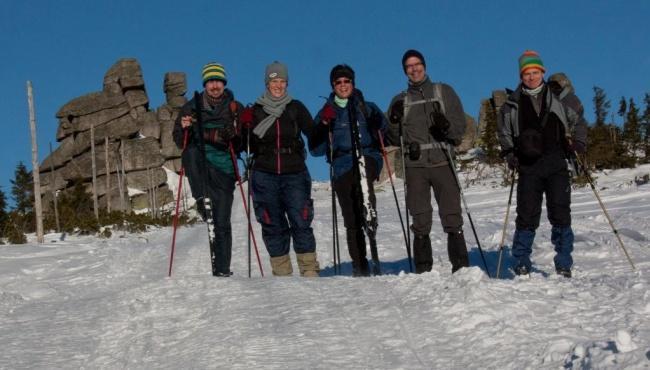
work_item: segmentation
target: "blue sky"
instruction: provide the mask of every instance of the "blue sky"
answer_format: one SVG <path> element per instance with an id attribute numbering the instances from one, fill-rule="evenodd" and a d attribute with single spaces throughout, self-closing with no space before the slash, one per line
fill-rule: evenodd
<path id="1" fill-rule="evenodd" d="M 650 91 L 650 1 L 501 1 L 479 2 L 457 1 L 222 1 L 55 1 L 5 0 L 0 5 L 0 78 L 1 138 L 0 186 L 8 195 L 15 165 L 21 160 L 31 168 L 31 155 L 25 82 L 31 80 L 34 86 L 40 160 L 46 157 L 50 141 L 56 147 L 56 110 L 72 98 L 101 89 L 104 72 L 119 58 L 136 57 L 142 66 L 151 107 L 156 108 L 164 102 L 162 87 L 164 73 L 170 71 L 187 72 L 190 92 L 200 88 L 200 68 L 208 61 L 224 63 L 229 76 L 229 86 L 241 102 L 250 103 L 263 92 L 263 67 L 274 60 L 285 62 L 289 68 L 289 91 L 295 98 L 304 102 L 313 114 L 321 107 L 323 97 L 331 92 L 328 82 L 330 67 L 343 62 L 351 65 L 357 73 L 357 85 L 368 99 L 385 109 L 392 96 L 406 87 L 406 79 L 399 64 L 405 49 L 416 48 L 425 55 L 428 73 L 433 80 L 447 82 L 455 88 L 469 114 L 477 116 L 481 99 L 489 96 L 494 89 L 513 87 L 518 83 L 517 58 L 525 48 L 540 52 L 549 74 L 562 71 L 569 75 L 585 105 L 587 120 L 593 122 L 592 100 L 594 84 L 604 88 L 615 108 L 621 95 L 642 101 L 643 94 Z M 308 161 L 314 179 L 325 179 L 328 174 L 323 157 Z"/>

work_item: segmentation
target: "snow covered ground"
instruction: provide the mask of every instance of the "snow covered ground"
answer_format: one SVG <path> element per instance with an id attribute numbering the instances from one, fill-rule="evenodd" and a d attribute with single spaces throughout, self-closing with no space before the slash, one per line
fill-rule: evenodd
<path id="1" fill-rule="evenodd" d="M 291 369 L 448 369 L 485 368 L 489 369 L 590 368 L 637 369 L 650 367 L 650 185 L 634 185 L 634 175 L 650 173 L 650 166 L 599 174 L 598 189 L 638 270 L 631 269 L 589 187 L 574 190 L 572 210 L 576 236 L 574 278 L 565 280 L 554 273 L 549 223 L 544 217 L 535 242 L 533 258 L 536 270 L 529 279 L 515 278 L 509 269 L 500 280 L 489 279 L 481 267 L 480 256 L 467 220 L 465 230 L 473 266 L 451 276 L 446 254 L 446 239 L 435 216 L 433 235 L 434 271 L 420 275 L 408 274 L 405 248 L 389 182 L 378 193 L 380 255 L 384 276 L 352 279 L 341 221 L 343 276 L 335 276 L 332 269 L 330 192 L 326 184 L 314 184 L 316 215 L 314 226 L 323 271 L 319 279 L 272 278 L 265 248 L 259 244 L 266 277 L 261 278 L 254 264 L 253 279 L 247 277 L 245 220 L 238 192 L 235 197 L 233 275 L 231 279 L 210 277 L 206 229 L 204 224 L 179 229 L 173 276 L 167 277 L 171 228 L 155 229 L 141 235 L 123 235 L 117 232 L 108 240 L 74 236 L 58 241 L 58 235 L 49 234 L 44 245 L 0 246 L 0 369 L 44 368 Z M 496 268 L 508 188 L 492 188 L 488 182 L 464 190 L 492 275 Z M 506 241 L 509 245 L 514 227 L 512 216 Z M 402 199 L 402 183 L 397 182 L 398 196 Z M 508 252 L 505 267 L 511 263 Z"/>

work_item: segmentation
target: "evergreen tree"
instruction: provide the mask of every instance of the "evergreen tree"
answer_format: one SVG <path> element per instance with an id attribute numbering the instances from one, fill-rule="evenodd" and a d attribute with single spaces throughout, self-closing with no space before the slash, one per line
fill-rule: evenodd
<path id="1" fill-rule="evenodd" d="M 607 153 L 610 152 L 610 146 L 612 142 L 610 139 L 609 129 L 605 123 L 610 104 L 603 89 L 594 85 L 594 96 L 593 100 L 594 106 L 594 111 L 596 119 L 594 126 L 589 129 L 588 134 L 587 159 L 589 163 L 597 168 L 602 168 L 607 167 L 610 163 Z"/>
<path id="2" fill-rule="evenodd" d="M 645 109 L 643 112 L 643 116 L 641 116 L 641 119 L 643 131 L 643 147 L 645 154 L 644 162 L 650 162 L 650 94 L 647 92 L 643 98 L 643 102 L 645 105 Z"/>
<path id="3" fill-rule="evenodd" d="M 595 86 L 593 88 L 594 92 L 594 96 L 593 100 L 594 106 L 594 110 L 596 118 L 595 125 L 597 126 L 601 126 L 605 125 L 605 121 L 607 117 L 609 109 L 611 105 L 609 100 L 608 100 L 604 91 L 602 88 Z"/>
<path id="4" fill-rule="evenodd" d="M 34 202 L 33 187 L 33 181 L 31 176 L 24 165 L 21 160 L 18 164 L 15 170 L 14 179 L 11 180 L 12 186 L 12 195 L 15 202 L 15 206 L 14 208 L 19 214 L 24 215 L 32 211 Z"/>
<path id="5" fill-rule="evenodd" d="M 486 162 L 491 165 L 501 162 L 501 159 L 499 155 L 500 152 L 497 134 L 497 119 L 495 107 L 492 105 L 490 100 L 483 100 L 483 108 L 486 113 L 485 119 L 486 119 L 484 132 L 481 137 L 481 142 L 480 147 L 484 150 Z"/>
<path id="6" fill-rule="evenodd" d="M 596 121 L 593 126 L 589 128 L 588 135 L 587 160 L 589 165 L 599 169 L 608 168 L 617 168 L 634 166 L 634 162 L 633 158 L 629 156 L 625 147 L 621 141 L 616 139 L 620 133 L 620 129 L 613 124 L 610 125 L 606 124 L 606 119 L 609 113 L 610 103 L 603 89 L 594 86 L 594 112 L 596 117 Z"/>
<path id="7" fill-rule="evenodd" d="M 58 206 L 60 222 L 62 231 L 71 232 L 77 229 L 82 233 L 93 233 L 99 231 L 99 224 L 94 216 L 93 203 L 90 193 L 87 193 L 82 179 L 73 180 L 73 186 L 62 193 L 58 199 Z"/>
<path id="8" fill-rule="evenodd" d="M 2 243 L 1 239 L 5 237 L 5 233 L 4 231 L 7 223 L 8 215 L 6 209 L 6 197 L 4 192 L 0 188 L 0 243 Z"/>
<path id="9" fill-rule="evenodd" d="M 626 100 L 624 96 L 622 96 L 619 102 L 619 106 L 618 115 L 623 119 L 623 123 L 625 123 L 625 118 L 627 111 L 627 104 Z"/>
<path id="10" fill-rule="evenodd" d="M 34 203 L 33 180 L 31 175 L 23 163 L 19 162 L 16 168 L 13 181 L 11 179 L 12 187 L 11 192 L 15 204 L 12 213 L 13 214 L 12 219 L 21 234 L 22 233 L 33 232 L 35 229 L 34 210 L 33 212 Z"/>
<path id="11" fill-rule="evenodd" d="M 626 120 L 624 124 L 623 136 L 629 148 L 631 157 L 636 159 L 637 155 L 637 150 L 641 141 L 641 127 L 640 123 L 639 110 L 631 97 L 629 101 L 628 111 L 626 116 Z"/>
<path id="12" fill-rule="evenodd" d="M 19 215 L 15 210 L 9 213 L 3 229 L 3 233 L 8 243 L 13 244 L 25 244 L 27 241 L 25 234 L 22 230 L 22 225 L 24 216 Z"/>

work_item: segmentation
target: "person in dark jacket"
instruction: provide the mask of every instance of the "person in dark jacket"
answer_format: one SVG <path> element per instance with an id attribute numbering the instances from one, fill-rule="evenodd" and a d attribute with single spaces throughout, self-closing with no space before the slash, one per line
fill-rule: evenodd
<path id="1" fill-rule="evenodd" d="M 211 206 L 214 226 L 213 240 L 210 246 L 212 259 L 211 263 L 214 276 L 228 277 L 232 274 L 230 267 L 232 248 L 231 223 L 231 213 L 235 183 L 235 172 L 229 148 L 232 142 L 237 147 L 238 136 L 234 122 L 234 118 L 244 107 L 235 100 L 232 92 L 226 88 L 227 80 L 226 72 L 223 66 L 217 63 L 207 63 L 202 70 L 204 91 L 200 95 L 199 103 L 193 98 L 183 106 L 175 122 L 173 133 L 174 140 L 179 148 L 183 148 L 186 130 L 188 141 L 182 156 L 182 162 L 185 169 L 193 196 L 197 202 L 197 209 L 205 221 L 205 217 L 204 199 L 209 198 Z M 202 131 L 195 125 L 199 114 L 202 122 Z"/>
<path id="2" fill-rule="evenodd" d="M 353 169 L 352 137 L 350 128 L 351 120 L 355 120 L 359 126 L 360 142 L 363 149 L 369 199 L 376 209 L 376 201 L 373 184 L 377 179 L 383 164 L 380 148 L 378 130 L 383 135 L 386 130 L 387 122 L 383 113 L 374 103 L 365 101 L 362 92 L 355 87 L 355 74 L 352 68 L 346 65 L 337 65 L 330 72 L 330 84 L 333 91 L 324 105 L 315 118 L 316 125 L 312 142 L 311 154 L 315 156 L 327 156 L 328 163 L 333 157 L 333 186 L 340 204 L 346 230 L 348 249 L 352 262 L 354 276 L 369 276 L 368 262 L 366 258 L 366 245 L 363 228 L 363 218 L 358 191 L 358 186 L 360 180 Z"/>
<path id="3" fill-rule="evenodd" d="M 443 83 L 432 83 L 426 72 L 426 64 L 423 55 L 415 50 L 407 50 L 402 58 L 402 67 L 408 78 L 408 89 L 392 98 L 389 108 L 389 119 L 388 142 L 394 145 L 400 145 L 400 138 L 404 141 L 407 153 L 403 153 L 405 157 L 407 194 L 406 199 L 408 209 L 413 218 L 411 229 L 414 233 L 413 251 L 416 273 L 423 273 L 431 270 L 433 262 L 430 235 L 432 221 L 431 188 L 438 205 L 440 219 L 445 233 L 447 233 L 447 249 L 453 272 L 470 265 L 463 230 L 463 221 L 459 189 L 448 155 L 453 155 L 453 147 L 461 142 L 466 126 L 464 111 L 460 100 L 451 86 Z"/>
<path id="4" fill-rule="evenodd" d="M 320 270 L 316 252 L 316 243 L 311 224 L 313 217 L 313 201 L 311 197 L 311 178 L 305 163 L 306 151 L 302 136 L 311 137 L 314 122 L 306 107 L 287 93 L 288 79 L 288 69 L 283 63 L 274 62 L 266 67 L 265 74 L 266 90 L 253 107 L 245 109 L 240 118 L 244 133 L 249 136 L 253 155 L 252 172 L 250 181 L 256 218 L 262 228 L 263 239 L 270 257 L 273 274 L 277 276 L 287 276 L 292 274 L 293 270 L 289 254 L 291 239 L 301 276 L 310 277 L 317 277 Z"/>
<path id="5" fill-rule="evenodd" d="M 574 236 L 571 226 L 570 204 L 571 192 L 570 176 L 567 164 L 567 157 L 572 153 L 583 153 L 586 148 L 587 125 L 582 115 L 582 104 L 574 99 L 565 99 L 567 104 L 563 103 L 544 80 L 545 67 L 538 53 L 527 49 L 519 59 L 520 84 L 517 89 L 510 94 L 501 111 L 498 121 L 498 134 L 501 148 L 510 168 L 519 171 L 519 181 L 517 187 L 517 208 L 516 229 L 513 240 L 512 254 L 516 262 L 514 270 L 517 275 L 528 275 L 532 267 L 531 257 L 533 240 L 540 221 L 543 194 L 546 194 L 547 215 L 552 226 L 551 239 L 556 253 L 554 261 L 557 274 L 571 278 L 572 258 Z"/>

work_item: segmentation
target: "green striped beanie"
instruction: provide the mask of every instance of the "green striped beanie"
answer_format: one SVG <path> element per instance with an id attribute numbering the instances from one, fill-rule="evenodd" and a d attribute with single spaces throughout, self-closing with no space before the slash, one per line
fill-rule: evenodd
<path id="1" fill-rule="evenodd" d="M 546 72 L 542 61 L 539 55 L 536 51 L 527 50 L 519 57 L 519 66 L 520 76 L 527 70 L 532 68 L 536 68 L 540 70 L 544 73 Z"/>
<path id="2" fill-rule="evenodd" d="M 207 64 L 203 67 L 202 71 L 203 87 L 209 80 L 218 80 L 223 81 L 224 85 L 227 84 L 226 72 L 224 67 L 220 64 L 212 62 Z"/>

